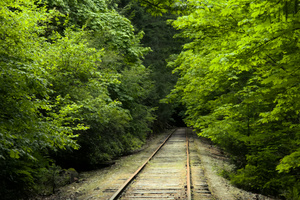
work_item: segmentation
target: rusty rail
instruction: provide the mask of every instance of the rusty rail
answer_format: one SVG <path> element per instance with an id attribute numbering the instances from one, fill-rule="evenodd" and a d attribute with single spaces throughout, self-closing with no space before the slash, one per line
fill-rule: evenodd
<path id="1" fill-rule="evenodd" d="M 189 142 L 188 133 L 188 129 L 186 127 L 186 145 L 187 161 L 187 200 L 191 200 L 191 176 L 190 176 L 191 174 L 190 169 L 189 150 Z"/>
<path id="2" fill-rule="evenodd" d="M 133 180 L 141 171 L 146 165 L 154 156 L 161 148 L 167 141 L 177 129 L 175 129 L 164 141 L 154 152 L 143 164 L 127 181 L 119 188 L 119 190 L 114 193 L 114 195 L 108 200 L 116 200 L 126 188 Z"/>

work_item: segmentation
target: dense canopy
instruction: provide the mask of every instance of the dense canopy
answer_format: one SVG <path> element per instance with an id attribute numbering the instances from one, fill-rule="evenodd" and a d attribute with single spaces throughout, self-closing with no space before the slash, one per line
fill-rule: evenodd
<path id="1" fill-rule="evenodd" d="M 300 115 L 300 86 L 299 82 L 300 44 L 300 2 L 296 0 L 160 0 L 17 0 L 1 0 L 0 6 L 0 195 L 5 199 L 15 199 L 21 196 L 39 193 L 48 194 L 54 191 L 55 178 L 62 169 L 73 167 L 80 170 L 94 169 L 117 157 L 128 153 L 141 147 L 153 130 L 158 131 L 171 125 L 181 113 L 187 126 L 193 127 L 199 136 L 209 138 L 230 155 L 236 167 L 235 171 L 221 173 L 234 184 L 247 190 L 288 199 L 299 199 L 300 191 Z M 46 189 L 50 184 L 53 191 Z"/>
<path id="2" fill-rule="evenodd" d="M 201 136 L 210 138 L 232 155 L 237 167 L 236 173 L 229 174 L 231 181 L 237 185 L 252 191 L 276 195 L 284 193 L 288 196 L 292 193 L 296 195 L 300 190 L 299 180 L 300 154 L 299 144 L 300 140 L 299 113 L 299 93 L 300 89 L 299 80 L 299 47 L 300 21 L 299 2 L 295 0 L 285 0 L 281 1 L 267 0 L 258 1 L 246 0 L 209 0 L 203 1 L 187 0 L 189 9 L 175 20 L 171 22 L 175 28 L 183 31 L 176 36 L 189 38 L 191 42 L 185 44 L 184 49 L 178 57 L 176 61 L 168 64 L 176 67 L 175 71 L 180 73 L 180 78 L 175 88 L 166 100 L 180 100 L 187 108 L 185 120 L 188 126 L 194 127 Z"/>

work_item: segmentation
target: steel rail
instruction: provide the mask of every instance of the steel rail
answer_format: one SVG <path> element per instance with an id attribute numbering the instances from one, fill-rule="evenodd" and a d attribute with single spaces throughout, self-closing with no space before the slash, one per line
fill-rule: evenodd
<path id="1" fill-rule="evenodd" d="M 154 156 L 161 148 L 167 141 L 177 129 L 175 129 L 164 141 L 154 152 L 142 165 L 132 176 L 128 179 L 127 180 L 114 194 L 109 200 L 116 200 L 126 188 L 133 180 L 141 171 L 146 165 Z"/>
<path id="2" fill-rule="evenodd" d="M 191 177 L 190 166 L 189 145 L 188 130 L 186 127 L 186 146 L 187 162 L 187 200 L 191 200 Z"/>

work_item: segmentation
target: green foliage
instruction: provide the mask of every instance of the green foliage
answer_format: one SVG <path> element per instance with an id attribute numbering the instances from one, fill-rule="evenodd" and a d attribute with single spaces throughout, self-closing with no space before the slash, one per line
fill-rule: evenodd
<path id="1" fill-rule="evenodd" d="M 187 107 L 185 123 L 189 126 L 193 126 L 201 136 L 209 137 L 232 155 L 238 169 L 236 173 L 230 176 L 233 183 L 246 189 L 267 194 L 278 195 L 280 191 L 287 190 L 299 181 L 299 90 L 298 80 L 299 56 L 299 22 L 298 1 L 273 1 L 269 0 L 263 1 L 238 0 L 198 1 L 190 0 L 185 13 L 172 22 L 173 26 L 183 31 L 177 37 L 189 38 L 191 42 L 185 44 L 184 49 L 175 61 L 168 64 L 175 67 L 174 72 L 179 73 L 180 77 L 175 88 L 165 101 L 172 102 L 179 100 Z"/>
<path id="2" fill-rule="evenodd" d="M 291 154 L 286 156 L 282 159 L 280 164 L 277 166 L 277 170 L 280 172 L 290 172 L 291 169 L 295 169 L 300 167 L 299 160 L 300 152 L 298 151 L 296 151 L 292 153 Z"/>
<path id="3" fill-rule="evenodd" d="M 151 0 L 153 1 L 145 0 L 135 0 L 137 1 L 143 6 L 145 7 L 148 12 L 155 16 L 161 16 L 164 14 L 171 13 L 182 14 L 186 9 L 189 2 L 190 1 L 180 0 Z"/>
<path id="4" fill-rule="evenodd" d="M 299 200 L 300 198 L 300 192 L 299 192 L 300 190 L 299 183 L 296 184 L 292 187 L 289 188 L 288 191 L 283 194 L 284 197 L 288 200 Z"/>
<path id="5" fill-rule="evenodd" d="M 149 127 L 154 119 L 152 112 L 154 110 L 143 103 L 151 90 L 152 84 L 148 78 L 149 72 L 141 63 L 141 57 L 150 50 L 140 45 L 140 40 L 143 36 L 142 32 L 136 35 L 130 21 L 113 10 L 109 9 L 104 1 L 82 1 L 78 2 L 66 1 L 62 5 L 57 1 L 48 1 L 48 8 L 59 9 L 64 15 L 68 15 L 70 23 L 76 27 L 85 26 L 84 30 L 73 31 L 73 28 L 59 27 L 61 34 L 57 37 L 62 37 L 62 44 L 57 45 L 53 51 L 47 53 L 57 61 L 56 66 L 49 69 L 56 76 L 51 77 L 53 83 L 52 88 L 55 92 L 54 97 L 61 95 L 63 104 L 70 103 L 78 105 L 78 111 L 69 117 L 87 125 L 90 129 L 82 131 L 76 142 L 82 147 L 76 151 L 71 150 L 52 153 L 53 157 L 63 166 L 73 163 L 76 167 L 96 167 L 104 161 L 109 160 L 141 146 L 145 140 L 146 133 L 150 131 Z M 124 139 L 124 135 L 132 140 Z M 69 49 L 63 48 L 70 45 Z"/>
<path id="6" fill-rule="evenodd" d="M 0 77 L 0 120 L 0 194 L 5 199 L 15 199 L 41 189 L 35 186 L 38 180 L 44 185 L 52 183 L 54 189 L 57 170 L 53 168 L 53 162 L 63 165 L 70 164 L 74 166 L 82 164 L 86 165 L 97 166 L 102 162 L 123 154 L 140 147 L 145 140 L 149 127 L 154 119 L 152 108 L 144 103 L 152 89 L 152 83 L 149 78 L 149 71 L 141 63 L 142 56 L 150 50 L 139 45 L 143 33 L 135 35 L 133 28 L 128 19 L 119 15 L 116 11 L 108 9 L 105 1 L 43 1 L 23 0 L 15 2 L 8 0 L 0 2 L 0 16 L 1 20 L 0 35 Z"/>
<path id="7" fill-rule="evenodd" d="M 51 92 L 49 81 L 49 75 L 46 70 L 40 63 L 46 55 L 39 51 L 48 45 L 45 38 L 39 36 L 46 28 L 46 23 L 56 14 L 52 12 L 47 12 L 44 7 L 37 7 L 33 1 L 27 1 L 23 0 L 17 4 L 11 1 L 2 1 L 0 14 L 1 22 L 0 32 L 1 36 L 0 60 L 1 68 L 0 91 L 1 95 L 1 117 L 0 130 L 1 134 L 0 151 L 0 162 L 1 170 L 0 174 L 2 182 L 1 187 L 1 194 L 4 193 L 3 198 L 9 197 L 11 191 L 16 189 L 20 193 L 32 186 L 36 174 L 35 167 L 39 161 L 43 165 L 47 165 L 48 159 L 42 159 L 41 154 L 45 153 L 49 150 L 58 150 L 66 147 L 79 148 L 73 139 L 78 135 L 72 133 L 74 129 L 85 129 L 84 127 L 68 126 L 70 120 L 63 117 L 75 111 L 59 107 L 54 111 L 55 104 L 49 100 Z M 49 65 L 53 64 L 53 60 L 49 60 Z"/>
<path id="8" fill-rule="evenodd" d="M 180 51 L 183 40 L 179 38 L 174 39 L 172 36 L 178 32 L 169 24 L 165 22 L 171 18 L 175 19 L 174 15 L 169 14 L 165 16 L 151 16 L 151 14 L 147 12 L 147 8 L 141 7 L 140 4 L 135 1 L 125 0 L 116 0 L 117 8 L 119 13 L 130 19 L 135 28 L 136 32 L 144 32 L 144 36 L 141 40 L 144 46 L 150 46 L 152 51 L 145 55 L 145 58 L 142 63 L 150 70 L 150 78 L 153 83 L 150 94 L 145 100 L 146 104 L 156 108 L 155 113 L 156 119 L 152 126 L 153 132 L 158 132 L 171 125 L 179 126 L 178 119 L 178 111 L 176 109 L 180 110 L 178 104 L 167 104 L 158 102 L 167 95 L 176 83 L 177 79 L 177 75 L 172 73 L 172 68 L 167 68 L 167 60 L 171 60 L 174 58 L 169 58 L 170 56 L 175 57 Z"/>

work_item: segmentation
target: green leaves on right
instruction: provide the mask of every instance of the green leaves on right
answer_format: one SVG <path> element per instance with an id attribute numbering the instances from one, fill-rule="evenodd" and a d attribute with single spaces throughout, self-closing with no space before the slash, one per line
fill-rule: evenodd
<path id="1" fill-rule="evenodd" d="M 250 0 L 211 0 L 201 1 L 189 0 L 187 12 L 172 22 L 174 27 L 181 30 L 179 37 L 189 38 L 190 42 L 185 44 L 184 49 L 175 62 L 175 72 L 179 72 L 181 76 L 174 90 L 166 99 L 170 101 L 180 98 L 181 102 L 186 105 L 187 111 L 186 123 L 196 129 L 199 135 L 210 138 L 231 154 L 237 168 L 235 172 L 230 174 L 231 181 L 242 188 L 256 192 L 272 195 L 284 195 L 288 199 L 295 199 L 299 197 L 300 188 L 298 183 L 300 178 L 300 114 L 300 45 L 299 41 L 300 33 L 300 16 L 298 0 L 283 0 L 279 1 L 269 0 L 254 1 Z"/>

